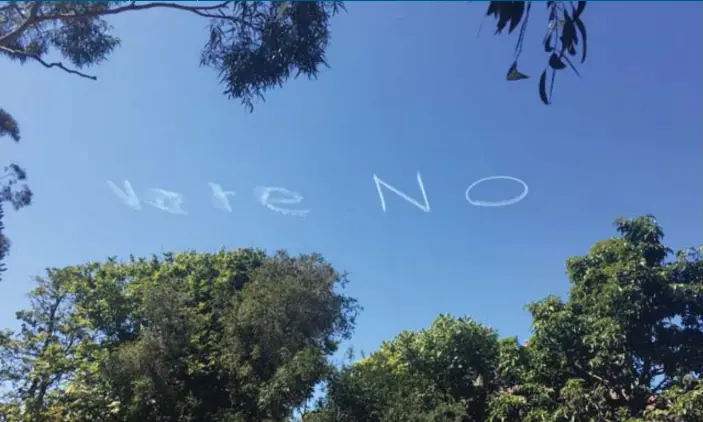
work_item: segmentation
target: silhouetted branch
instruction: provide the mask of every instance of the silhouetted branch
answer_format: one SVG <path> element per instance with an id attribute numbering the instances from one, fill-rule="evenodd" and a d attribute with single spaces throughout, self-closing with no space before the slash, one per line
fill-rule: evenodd
<path id="1" fill-rule="evenodd" d="M 96 76 L 89 75 L 73 69 L 70 69 L 60 62 L 49 63 L 42 59 L 38 54 L 34 53 L 30 53 L 12 49 L 5 47 L 0 46 L 0 50 L 10 55 L 20 58 L 29 58 L 34 60 L 38 62 L 47 68 L 56 67 L 68 73 L 80 76 L 89 79 L 93 80 L 97 80 Z"/>
<path id="2" fill-rule="evenodd" d="M 19 26 L 13 30 L 2 36 L 0 36 L 0 46 L 5 45 L 11 45 L 15 43 L 23 33 L 25 31 L 31 26 L 37 23 L 38 13 L 41 3 L 37 2 L 36 3 L 32 3 L 29 9 L 29 14 Z M 23 16 L 21 12 L 20 15 Z"/>
<path id="3" fill-rule="evenodd" d="M 233 1 L 226 1 L 207 6 L 188 6 L 176 3 L 162 2 L 139 3 L 132 1 L 129 5 L 110 9 L 86 11 L 79 13 L 65 13 L 41 15 L 36 22 L 48 20 L 64 19 L 83 19 L 101 16 L 115 15 L 120 13 L 158 8 L 165 8 L 186 11 L 193 13 L 202 17 L 214 18 L 218 19 L 227 18 L 227 16 L 221 13 L 216 15 L 208 12 L 222 9 Z"/>

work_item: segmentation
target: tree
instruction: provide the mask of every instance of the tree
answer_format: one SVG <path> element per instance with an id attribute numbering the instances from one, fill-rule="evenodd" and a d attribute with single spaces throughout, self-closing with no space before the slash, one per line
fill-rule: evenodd
<path id="1" fill-rule="evenodd" d="M 263 99 L 266 91 L 301 75 L 315 79 L 321 66 L 327 66 L 325 55 L 330 35 L 330 19 L 345 8 L 342 2 L 266 2 L 226 1 L 205 5 L 162 2 L 109 1 L 105 2 L 54 2 L 0 1 L 0 55 L 22 64 L 31 63 L 60 70 L 84 78 L 96 80 L 96 76 L 86 73 L 84 69 L 103 63 L 120 44 L 120 39 L 113 35 L 106 18 L 114 15 L 156 9 L 170 9 L 182 11 L 210 20 L 209 37 L 201 52 L 201 64 L 216 70 L 229 98 L 240 100 L 247 109 L 253 111 L 254 100 Z M 549 56 L 548 65 L 539 79 L 539 96 L 546 105 L 550 103 L 556 72 L 569 66 L 578 73 L 570 58 L 580 52 L 582 63 L 586 58 L 586 29 L 581 17 L 587 1 L 547 1 L 547 28 L 543 44 Z M 508 71 L 507 80 L 514 81 L 529 78 L 518 70 L 518 61 L 523 49 L 523 40 L 532 9 L 532 2 L 519 1 L 503 2 L 489 2 L 486 15 L 496 19 L 496 33 L 519 31 L 514 60 Z M 17 142 L 20 138 L 19 126 L 13 117 L 0 106 L 0 137 L 7 134 Z M 29 205 L 32 192 L 24 185 L 19 193 L 28 199 L 21 206 Z M 68 62 L 49 61 L 46 56 L 57 52 Z M 27 175 L 16 166 L 23 176 L 22 181 Z M 0 201 L 7 200 L 5 194 Z"/>
<path id="2" fill-rule="evenodd" d="M 112 422 L 173 421 L 193 421 L 282 422 L 313 393 L 314 386 L 332 371 L 327 358 L 336 351 L 339 341 L 350 336 L 357 310 L 356 301 L 336 291 L 346 280 L 318 255 L 293 258 L 282 252 L 267 257 L 261 250 L 248 249 L 210 254 L 193 252 L 120 262 L 112 258 L 106 262 L 49 270 L 32 293 L 32 309 L 17 314 L 23 323 L 20 333 L 5 333 L 0 336 L 0 381 L 13 385 L 0 404 L 0 421 L 108 421 Z"/>
<path id="3" fill-rule="evenodd" d="M 0 53 L 21 63 L 34 62 L 48 68 L 56 68 L 89 79 L 97 78 L 82 72 L 83 68 L 103 63 L 120 43 L 120 39 L 110 34 L 111 27 L 104 18 L 117 14 L 154 9 L 175 9 L 210 19 L 209 39 L 201 52 L 201 64 L 214 68 L 226 86 L 225 95 L 241 100 L 251 111 L 255 97 L 262 99 L 268 89 L 281 85 L 293 75 L 315 77 L 321 65 L 326 66 L 325 53 L 329 40 L 329 19 L 344 9 L 343 2 L 261 2 L 227 1 L 206 5 L 191 5 L 163 2 L 136 2 L 116 1 L 96 3 L 68 2 L 41 3 L 13 1 L 0 6 Z M 582 63 L 586 58 L 586 30 L 582 17 L 587 1 L 547 1 L 547 28 L 543 42 L 545 51 L 549 54 L 548 66 L 552 71 L 549 96 L 546 89 L 546 70 L 540 83 L 540 97 L 548 104 L 555 71 L 570 67 L 577 70 L 569 58 L 580 52 Z M 517 61 L 522 52 L 525 33 L 532 9 L 532 1 L 498 2 L 489 2 L 486 15 L 496 19 L 496 35 L 507 29 L 509 34 L 519 27 L 514 62 L 508 73 L 508 80 L 519 80 L 528 77 L 517 71 Z M 45 58 L 54 48 L 71 64 L 67 66 L 60 62 L 48 62 Z"/>
<path id="4" fill-rule="evenodd" d="M 3 262 L 9 251 L 10 247 L 10 242 L 8 238 L 3 234 L 4 228 L 4 222 L 3 224 L 4 213 L 1 201 L 0 204 L 0 274 L 6 270 L 6 268 Z"/>
<path id="5" fill-rule="evenodd" d="M 312 396 L 314 386 L 327 379 L 326 395 L 301 420 L 308 422 L 572 422 L 701 422 L 703 415 L 703 250 L 688 249 L 674 253 L 662 243 L 663 232 L 653 216 L 615 222 L 620 235 L 597 243 L 586 254 L 566 261 L 571 287 L 567 300 L 552 296 L 528 305 L 534 321 L 530 338 L 521 345 L 516 337 L 498 338 L 495 331 L 468 318 L 438 317 L 426 331 L 403 332 L 360 361 L 334 370 L 327 358 L 336 351 L 340 340 L 349 337 L 359 305 L 336 290 L 346 279 L 317 255 L 293 258 L 281 252 L 271 256 L 252 249 L 208 254 L 192 252 L 119 262 L 115 260 L 50 270 L 31 294 L 32 308 L 17 315 L 22 323 L 20 333 L 0 333 L 0 383 L 12 385 L 0 403 L 0 421 L 238 421 L 282 422 Z"/>
<path id="6" fill-rule="evenodd" d="M 671 251 L 662 244 L 663 232 L 653 217 L 639 217 L 632 220 L 620 219 L 615 223 L 621 236 L 598 242 L 585 256 L 568 259 L 567 265 L 571 288 L 567 301 L 551 296 L 528 306 L 533 318 L 532 336 L 522 345 L 514 338 L 498 339 L 492 331 L 468 320 L 440 316 L 429 329 L 414 333 L 403 333 L 368 357 L 340 371 L 329 382 L 327 397 L 303 420 L 317 422 L 405 421 L 574 422 L 614 421 L 639 422 L 697 422 L 703 419 L 703 255 L 697 250 L 678 251 L 672 258 Z"/>
<path id="7" fill-rule="evenodd" d="M 552 296 L 528 306 L 533 316 L 534 333 L 526 349 L 529 356 L 528 365 L 522 369 L 525 384 L 546 387 L 541 390 L 551 398 L 551 405 L 533 410 L 524 409 L 526 415 L 549 412 L 555 420 L 562 418 L 578 421 L 597 420 L 699 421 L 703 413 L 681 412 L 681 404 L 689 399 L 700 403 L 703 386 L 700 376 L 703 365 L 703 261 L 700 251 L 692 250 L 679 251 L 671 260 L 671 250 L 662 245 L 663 231 L 653 217 L 640 217 L 632 220 L 620 219 L 615 223 L 621 236 L 597 243 L 586 256 L 568 259 L 567 267 L 572 286 L 566 303 Z M 494 409 L 497 416 L 508 408 L 500 406 L 498 400 Z M 528 407 L 534 403 L 529 396 L 524 398 Z"/>
<path id="8" fill-rule="evenodd" d="M 319 410 L 308 415 L 304 421 L 354 422 L 363 421 L 378 422 L 485 421 L 489 404 L 487 400 L 496 388 L 496 373 L 498 362 L 498 337 L 493 330 L 475 322 L 469 318 L 454 318 L 441 314 L 428 329 L 417 332 L 403 332 L 391 341 L 383 343 L 378 351 L 337 373 L 332 379 L 328 387 L 328 393 Z"/>
<path id="9" fill-rule="evenodd" d="M 26 173 L 21 167 L 12 162 L 9 166 L 5 167 L 5 173 L 0 176 L 0 273 L 5 272 L 4 260 L 9 252 L 11 243 L 8 237 L 3 233 L 4 229 L 3 218 L 4 220 L 4 203 L 10 203 L 15 210 L 25 207 L 31 203 L 32 196 L 32 192 L 24 182 L 26 179 Z M 4 136 L 8 136 L 16 142 L 20 140 L 19 126 L 13 117 L 0 107 L 0 139 Z"/>

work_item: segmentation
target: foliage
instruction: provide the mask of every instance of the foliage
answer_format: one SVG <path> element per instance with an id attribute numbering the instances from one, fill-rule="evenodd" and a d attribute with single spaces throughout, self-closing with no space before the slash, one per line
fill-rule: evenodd
<path id="1" fill-rule="evenodd" d="M 4 169 L 4 174 L 0 175 L 0 273 L 6 271 L 3 262 L 9 252 L 11 243 L 7 236 L 3 233 L 4 229 L 4 203 L 10 203 L 16 211 L 17 210 L 31 204 L 32 192 L 24 182 L 26 179 L 26 172 L 19 165 L 12 163 Z M 17 143 L 20 139 L 19 126 L 14 118 L 0 107 L 0 138 L 8 136 Z"/>
<path id="2" fill-rule="evenodd" d="M 339 341 L 350 336 L 357 310 L 356 301 L 335 291 L 346 279 L 317 255 L 293 258 L 282 252 L 269 257 L 259 250 L 244 249 L 231 252 L 166 254 L 163 258 L 116 260 L 49 270 L 31 294 L 32 308 L 16 314 L 22 325 L 20 332 L 0 334 L 0 380 L 12 386 L 0 405 L 0 421 L 225 421 L 240 422 L 283 421 L 312 394 L 314 386 L 332 371 L 327 357 L 336 351 Z"/>
<path id="3" fill-rule="evenodd" d="M 556 74 L 556 71 L 565 69 L 567 65 L 579 76 L 578 71 L 570 58 L 580 54 L 581 63 L 585 62 L 587 55 L 587 36 L 586 27 L 581 17 L 586 7 L 587 1 L 547 1 L 547 28 L 543 41 L 544 51 L 549 54 L 548 65 L 541 75 L 539 82 L 539 95 L 542 102 L 547 105 L 551 103 Z M 519 34 L 515 49 L 515 59 L 507 74 L 507 81 L 527 80 L 528 76 L 518 71 L 518 61 L 523 49 L 524 38 L 532 9 L 532 1 L 491 1 L 485 16 L 493 16 L 496 20 L 496 34 L 501 34 L 507 25 L 509 34 L 519 27 Z M 547 89 L 548 77 L 550 82 Z"/>
<path id="4" fill-rule="evenodd" d="M 498 339 L 493 332 L 469 320 L 440 316 L 429 329 L 414 333 L 403 333 L 368 357 L 341 370 L 330 379 L 327 397 L 304 420 L 316 421 L 414 421 L 577 422 L 624 421 L 691 422 L 703 420 L 703 256 L 696 250 L 679 251 L 671 260 L 671 251 L 662 244 L 663 232 L 652 217 L 641 217 L 631 220 L 620 219 L 615 223 L 621 236 L 598 242 L 585 256 L 571 258 L 567 263 L 571 287 L 567 301 L 551 296 L 528 306 L 533 318 L 532 336 L 523 346 L 514 338 Z M 439 416 L 431 412 L 450 408 L 455 412 Z M 403 410 L 410 412 L 394 419 Z"/>
<path id="5" fill-rule="evenodd" d="M 16 314 L 22 324 L 19 333 L 0 333 L 0 382 L 11 387 L 0 402 L 0 421 L 138 422 L 145 421 L 284 421 L 312 397 L 315 386 L 326 380 L 326 394 L 301 419 L 307 422 L 698 422 L 703 419 L 703 253 L 698 249 L 673 252 L 662 243 L 663 232 L 652 216 L 617 220 L 618 236 L 596 243 L 587 254 L 566 261 L 571 288 L 567 299 L 550 296 L 527 306 L 534 319 L 530 338 L 522 344 L 514 337 L 500 338 L 495 331 L 470 319 L 440 315 L 426 330 L 404 332 L 355 363 L 334 368 L 327 359 L 351 332 L 359 305 L 336 290 L 346 279 L 317 255 L 293 258 L 281 252 L 269 257 L 259 250 L 221 251 L 213 254 L 192 252 L 120 262 L 116 260 L 49 270 L 31 294 L 31 308 Z"/>
<path id="6" fill-rule="evenodd" d="M 190 13 L 209 20 L 209 37 L 201 52 L 201 64 L 211 67 L 217 71 L 226 87 L 225 94 L 241 100 L 248 108 L 252 108 L 254 98 L 261 98 L 268 89 L 281 85 L 292 76 L 316 77 L 321 65 L 326 65 L 325 53 L 329 40 L 329 19 L 344 7 L 338 2 L 261 2 L 227 1 L 205 5 L 191 5 L 178 3 L 110 1 L 93 3 L 87 2 L 5 2 L 0 8 L 0 53 L 21 63 L 34 62 L 48 68 L 57 68 L 89 79 L 97 79 L 81 70 L 104 62 L 120 43 L 120 39 L 112 34 L 112 28 L 105 19 L 109 16 L 153 9 L 172 9 Z M 52 51 L 58 52 L 69 64 L 46 61 Z"/>
<path id="7" fill-rule="evenodd" d="M 324 411 L 314 412 L 304 420 L 320 421 L 399 421 L 442 421 L 485 420 L 486 399 L 495 387 L 494 375 L 497 367 L 498 345 L 496 332 L 467 318 L 455 319 L 441 314 L 427 330 L 416 332 L 403 332 L 390 342 L 383 343 L 377 352 L 340 371 L 332 378 L 326 399 L 322 404 Z"/>
<path id="8" fill-rule="evenodd" d="M 9 252 L 10 246 L 10 240 L 3 234 L 4 228 L 4 222 L 3 224 L 4 212 L 3 207 L 0 201 L 0 273 L 5 272 L 6 268 L 3 262 L 5 258 Z"/>
<path id="9" fill-rule="evenodd" d="M 210 20 L 209 37 L 201 52 L 201 64 L 211 67 L 217 71 L 229 97 L 238 99 L 251 110 L 255 98 L 263 99 L 263 94 L 272 87 L 280 86 L 292 76 L 316 77 L 320 66 L 326 66 L 325 52 L 329 42 L 331 18 L 344 8 L 343 2 L 263 2 L 227 1 L 206 5 L 191 5 L 163 2 L 140 2 L 114 1 L 93 3 L 79 2 L 53 2 L 45 3 L 14 1 L 0 5 L 0 54 L 21 63 L 34 62 L 48 68 L 56 68 L 93 80 L 97 77 L 81 72 L 84 68 L 103 63 L 120 43 L 105 18 L 113 15 L 153 9 L 172 9 L 187 12 Z M 585 61 L 587 39 L 585 25 L 581 17 L 587 1 L 547 1 L 547 30 L 543 41 L 544 49 L 549 54 L 549 67 L 552 71 L 552 88 L 555 71 L 569 66 L 576 71 L 568 56 L 576 56 L 580 49 L 581 62 Z M 515 52 L 515 61 L 508 75 L 509 80 L 525 79 L 526 75 L 517 72 L 517 60 L 522 52 L 524 37 L 532 9 L 532 1 L 497 2 L 491 1 L 485 15 L 496 18 L 496 34 L 507 28 L 509 33 L 520 27 Z M 46 57 L 54 50 L 69 62 L 68 66 L 61 62 L 49 62 Z M 540 83 L 540 93 L 544 103 L 549 103 L 544 82 L 546 78 L 546 70 Z"/>

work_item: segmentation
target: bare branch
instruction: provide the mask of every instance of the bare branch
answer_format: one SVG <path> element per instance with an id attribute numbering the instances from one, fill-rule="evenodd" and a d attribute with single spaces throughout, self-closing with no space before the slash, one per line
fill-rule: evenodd
<path id="1" fill-rule="evenodd" d="M 0 50 L 10 55 L 17 57 L 21 57 L 33 59 L 43 65 L 44 67 L 49 68 L 56 67 L 68 73 L 80 76 L 81 77 L 93 80 L 97 80 L 96 76 L 89 75 L 73 69 L 68 68 L 60 62 L 49 63 L 42 59 L 38 54 L 34 53 L 29 53 L 0 46 Z"/>

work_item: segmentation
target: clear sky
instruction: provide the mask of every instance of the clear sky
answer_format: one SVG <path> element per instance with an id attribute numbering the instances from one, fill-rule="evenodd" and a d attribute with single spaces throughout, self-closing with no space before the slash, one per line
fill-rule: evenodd
<path id="1" fill-rule="evenodd" d="M 223 96 L 214 71 L 198 66 L 200 48 L 207 39 L 204 20 L 177 12 L 160 10 L 120 16 L 112 20 L 124 44 L 107 63 L 96 69 L 97 83 L 33 65 L 0 62 L 2 104 L 22 124 L 23 142 L 2 141 L 2 156 L 26 167 L 35 196 L 34 204 L 18 213 L 6 210 L 6 231 L 14 242 L 0 290 L 0 327 L 16 327 L 14 311 L 28 304 L 25 296 L 44 267 L 175 250 L 249 246 L 321 253 L 340 269 L 350 271 L 349 291 L 365 306 L 352 345 L 367 352 L 404 329 L 425 328 L 438 313 L 467 314 L 507 335 L 527 336 L 531 319 L 522 305 L 551 293 L 562 295 L 569 289 L 564 264 L 567 257 L 585 253 L 594 242 L 615 234 L 612 223 L 617 216 L 656 215 L 665 228 L 667 244 L 676 248 L 701 244 L 703 232 L 703 48 L 701 3 L 590 3 L 584 15 L 589 31 L 589 57 L 579 78 L 568 72 L 559 73 L 552 107 L 540 104 L 536 82 L 547 58 L 539 42 L 545 16 L 534 15 L 520 69 L 533 78 L 509 84 L 504 78 L 512 59 L 515 36 L 493 37 L 489 20 L 477 36 L 485 4 L 447 3 L 348 3 L 348 13 L 334 18 L 328 69 L 315 81 L 297 80 L 271 92 L 252 114 Z M 518 177 L 530 186 L 524 200 L 503 208 L 472 207 L 463 196 L 468 186 L 479 179 L 499 175 Z M 261 205 L 253 194 L 257 186 L 277 186 L 301 193 L 304 199 L 298 208 L 311 210 L 305 217 L 278 214 Z M 144 203 L 144 193 L 153 187 L 182 193 L 186 215 L 172 215 Z M 483 183 L 470 192 L 476 200 L 505 200 L 522 193 L 522 185 L 504 180 Z M 431 211 L 425 212 L 386 190 L 387 212 L 383 212 L 373 175 L 423 203 L 416 174 L 420 172 Z M 120 186 L 128 179 L 142 202 L 140 212 L 126 205 L 108 188 L 108 179 Z M 209 181 L 235 192 L 231 212 L 213 207 Z"/>

